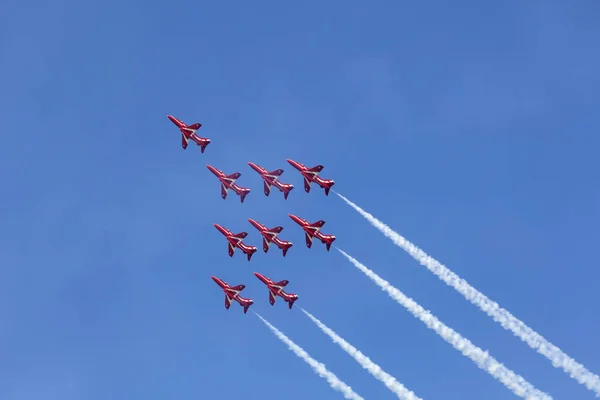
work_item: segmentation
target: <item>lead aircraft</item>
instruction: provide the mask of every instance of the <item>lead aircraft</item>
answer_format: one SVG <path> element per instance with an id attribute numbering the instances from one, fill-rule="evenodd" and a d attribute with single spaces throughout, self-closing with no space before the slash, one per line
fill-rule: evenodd
<path id="1" fill-rule="evenodd" d="M 170 121 L 174 123 L 180 130 L 182 135 L 181 138 L 181 144 L 184 151 L 187 147 L 190 139 L 194 141 L 200 147 L 201 153 L 204 153 L 206 146 L 211 143 L 210 139 L 201 137 L 196 134 L 196 131 L 202 127 L 202 124 L 198 122 L 190 125 L 186 125 L 185 123 L 173 116 L 167 115 Z"/>
<path id="2" fill-rule="evenodd" d="M 305 233 L 306 247 L 311 248 L 313 238 L 316 238 L 326 245 L 327 252 L 329 251 L 332 244 L 337 238 L 333 235 L 326 235 L 320 232 L 320 228 L 325 224 L 325 220 L 320 220 L 316 222 L 312 223 L 307 222 L 307 221 L 292 214 L 289 214 L 289 217 L 301 226 Z"/>
<path id="3" fill-rule="evenodd" d="M 276 187 L 279 191 L 283 193 L 285 199 L 287 199 L 290 192 L 294 187 L 292 184 L 286 184 L 281 182 L 279 178 L 284 171 L 283 169 L 279 169 L 272 171 L 268 171 L 264 168 L 258 165 L 248 161 L 249 166 L 253 169 L 260 174 L 264 181 L 263 183 L 265 196 L 269 196 L 271 187 L 272 186 Z"/>
<path id="4" fill-rule="evenodd" d="M 242 240 L 247 237 L 248 233 L 246 232 L 242 232 L 235 234 L 223 227 L 218 224 L 214 224 L 215 228 L 221 232 L 228 240 L 228 248 L 229 256 L 232 257 L 234 253 L 236 247 L 246 254 L 249 262 L 252 256 L 257 250 L 256 246 L 251 246 L 244 244 Z"/>
<path id="5" fill-rule="evenodd" d="M 221 183 L 221 195 L 223 199 L 226 199 L 229 189 L 233 190 L 236 194 L 240 196 L 241 203 L 243 203 L 246 195 L 250 193 L 250 189 L 238 186 L 235 182 L 242 174 L 238 172 L 228 175 L 226 175 L 221 171 L 211 165 L 207 165 L 207 168 L 216 176 L 217 176 Z"/>
<path id="6" fill-rule="evenodd" d="M 311 188 L 311 183 L 313 182 L 317 184 L 323 188 L 326 196 L 328 196 L 331 187 L 335 184 L 334 180 L 328 179 L 323 179 L 317 175 L 322 171 L 324 167 L 323 165 L 319 165 L 309 168 L 302 164 L 290 159 L 285 160 L 291 165 L 297 169 L 302 175 L 304 179 L 304 187 L 306 192 L 309 193 Z"/>
<path id="7" fill-rule="evenodd" d="M 232 287 L 228 284 L 215 276 L 210 277 L 221 287 L 225 294 L 225 308 L 229 309 L 231 305 L 231 301 L 234 300 L 238 302 L 243 308 L 244 313 L 246 314 L 248 309 L 254 302 L 250 299 L 241 297 L 240 292 L 245 289 L 245 285 L 241 284 Z"/>
<path id="8" fill-rule="evenodd" d="M 274 305 L 277 296 L 279 296 L 288 303 L 290 310 L 294 303 L 299 297 L 295 294 L 290 294 L 286 293 L 283 289 L 289 282 L 288 280 L 283 280 L 278 282 L 274 282 L 270 279 L 254 271 L 254 275 L 266 285 L 269 291 L 269 301 L 272 306 Z"/>

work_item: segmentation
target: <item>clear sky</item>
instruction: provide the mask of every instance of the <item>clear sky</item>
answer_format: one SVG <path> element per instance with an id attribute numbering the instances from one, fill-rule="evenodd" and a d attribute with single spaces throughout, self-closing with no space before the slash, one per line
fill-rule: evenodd
<path id="1" fill-rule="evenodd" d="M 336 179 L 335 189 L 407 237 L 594 372 L 600 374 L 599 272 L 594 249 L 599 243 L 600 208 L 599 169 L 600 6 L 599 2 L 513 1 L 483 5 L 479 2 L 268 2 L 5 0 L 0 9 L 0 222 L 0 398 L 5 400 L 214 399 L 224 395 L 244 399 L 342 399 L 280 342 L 256 316 L 235 304 L 226 311 L 222 291 L 209 277 L 214 274 L 232 285 L 241 283 L 260 314 L 367 399 L 392 399 L 393 395 L 349 357 L 296 308 L 290 311 L 280 298 L 271 308 L 266 287 L 252 275 L 255 270 L 276 280 L 287 279 L 297 302 L 424 399 L 512 399 L 514 395 L 399 306 L 334 249 L 328 253 L 320 242 L 307 250 L 302 232 L 286 215 L 292 212 L 310 221 L 327 220 L 323 232 L 337 235 L 336 245 L 402 290 L 450 326 L 556 399 L 592 399 L 594 395 L 503 329 L 388 240 L 334 194 L 326 197 L 318 187 L 305 194 L 300 174 L 284 161 L 290 157 L 309 166 L 324 164 L 323 177 Z M 265 198 L 260 177 L 246 164 L 249 160 L 271 169 L 284 168 L 283 181 L 296 185 L 286 202 L 278 191 Z M 177 129 L 165 116 L 169 114 L 204 125 L 199 132 L 213 140 L 203 155 L 193 143 L 183 152 Z M 280 237 L 295 242 L 285 259 L 277 248 L 263 254 L 258 233 L 246 219 L 285 228 Z M 222 201 L 217 180 L 205 165 L 243 174 L 237 183 L 252 189 L 243 205 L 235 194 Z M 226 241 L 212 223 L 249 233 L 246 242 L 260 248 L 250 263 L 239 252 L 229 259 Z"/>

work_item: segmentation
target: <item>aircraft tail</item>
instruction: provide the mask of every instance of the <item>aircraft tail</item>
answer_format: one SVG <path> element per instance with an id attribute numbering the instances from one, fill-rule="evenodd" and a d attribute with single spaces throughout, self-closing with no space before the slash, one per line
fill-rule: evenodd
<path id="1" fill-rule="evenodd" d="M 298 300 L 298 296 L 294 295 L 293 295 L 286 299 L 286 300 L 288 303 L 289 309 L 292 309 L 292 307 L 295 301 Z"/>
<path id="2" fill-rule="evenodd" d="M 329 251 L 332 244 L 336 239 L 336 237 L 332 235 L 325 236 L 325 239 L 324 239 L 327 251 Z"/>
<path id="3" fill-rule="evenodd" d="M 243 203 L 246 196 L 247 195 L 249 194 L 251 190 L 247 188 L 242 188 L 241 190 L 240 197 L 241 203 Z"/>
<path id="4" fill-rule="evenodd" d="M 290 184 L 286 184 L 282 186 L 283 188 L 284 201 L 285 199 L 286 201 L 290 192 L 294 187 L 294 186 Z"/>
<path id="5" fill-rule="evenodd" d="M 248 261 L 250 261 L 252 257 L 253 254 L 257 251 L 256 247 L 250 247 L 252 248 L 248 249 L 247 256 Z"/>
<path id="6" fill-rule="evenodd" d="M 249 300 L 248 298 L 248 300 L 244 302 L 243 307 L 244 314 L 246 314 L 248 310 L 249 307 L 254 303 L 253 300 Z"/>
<path id="7" fill-rule="evenodd" d="M 325 195 L 328 196 L 330 190 L 335 184 L 334 180 L 326 180 L 323 182 L 323 186 L 325 193 Z"/>
<path id="8" fill-rule="evenodd" d="M 284 257 L 285 257 L 287 252 L 293 245 L 291 242 L 284 242 L 283 246 L 284 246 L 282 250 L 283 256 Z"/>

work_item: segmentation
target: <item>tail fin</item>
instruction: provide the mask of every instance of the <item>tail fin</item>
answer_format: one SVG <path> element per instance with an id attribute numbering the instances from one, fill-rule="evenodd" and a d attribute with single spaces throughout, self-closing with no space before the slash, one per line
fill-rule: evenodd
<path id="1" fill-rule="evenodd" d="M 242 188 L 242 194 L 241 192 L 240 197 L 241 203 L 243 203 L 246 196 L 247 195 L 250 193 L 250 189 L 244 188 Z"/>
<path id="2" fill-rule="evenodd" d="M 247 258 L 249 262 L 250 261 L 252 257 L 252 255 L 258 250 L 254 247 L 252 247 L 247 254 Z"/>
<path id="3" fill-rule="evenodd" d="M 285 257 L 287 252 L 293 245 L 291 242 L 284 242 L 284 246 L 282 250 L 283 254 L 283 257 Z"/>
<path id="4" fill-rule="evenodd" d="M 290 184 L 287 184 L 283 186 L 284 201 L 285 199 L 286 201 L 288 197 L 290 192 L 294 187 L 294 186 Z"/>
<path id="5" fill-rule="evenodd" d="M 325 194 L 327 197 L 332 186 L 336 185 L 335 184 L 334 180 L 325 180 L 323 183 L 324 187 Z"/>
<path id="6" fill-rule="evenodd" d="M 245 314 L 246 314 L 248 310 L 248 308 L 254 303 L 252 302 L 254 301 L 250 300 L 246 302 L 245 302 L 243 306 L 244 315 Z"/>
<path id="7" fill-rule="evenodd" d="M 298 298 L 298 296 L 293 296 L 293 297 L 287 300 L 289 306 L 289 310 L 290 308 L 291 310 L 294 303 Z"/>
<path id="8" fill-rule="evenodd" d="M 336 239 L 336 237 L 332 235 L 330 235 L 326 237 L 325 242 L 327 251 L 329 251 L 332 244 Z"/>

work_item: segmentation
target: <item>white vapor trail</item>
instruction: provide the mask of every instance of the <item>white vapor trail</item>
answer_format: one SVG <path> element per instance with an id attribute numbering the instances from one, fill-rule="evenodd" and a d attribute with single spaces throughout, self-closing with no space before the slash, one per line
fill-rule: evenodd
<path id="1" fill-rule="evenodd" d="M 300 306 L 301 311 L 305 313 L 316 325 L 336 343 L 348 354 L 352 357 L 365 369 L 374 377 L 381 382 L 400 399 L 409 400 L 421 400 L 419 397 L 405 387 L 392 376 L 388 374 L 366 356 L 325 325 L 319 320 Z"/>
<path id="2" fill-rule="evenodd" d="M 314 359 L 304 350 L 266 320 L 260 315 L 254 311 L 253 311 L 256 316 L 273 332 L 275 336 L 288 346 L 290 350 L 303 360 L 321 377 L 327 380 L 331 388 L 343 394 L 345 399 L 356 400 L 363 400 L 365 399 L 353 391 L 352 388 L 339 379 L 336 375 L 329 371 L 324 364 L 319 362 Z"/>
<path id="3" fill-rule="evenodd" d="M 523 322 L 473 287 L 466 281 L 385 224 L 340 194 L 335 192 L 338 196 L 370 222 L 377 229 L 440 279 L 463 295 L 466 299 L 479 308 L 505 329 L 510 331 L 533 349 L 550 360 L 555 368 L 561 368 L 573 379 L 595 393 L 596 397 L 600 396 L 600 377 L 587 369 L 581 364 L 566 354 L 559 348 L 551 343 Z"/>
<path id="4" fill-rule="evenodd" d="M 516 395 L 528 400 L 553 399 L 549 395 L 537 389 L 523 378 L 506 367 L 480 348 L 443 323 L 413 300 L 352 257 L 337 247 L 335 248 L 392 298 L 425 324 L 429 328 L 433 330 L 445 340 L 480 367 L 502 383 Z"/>

